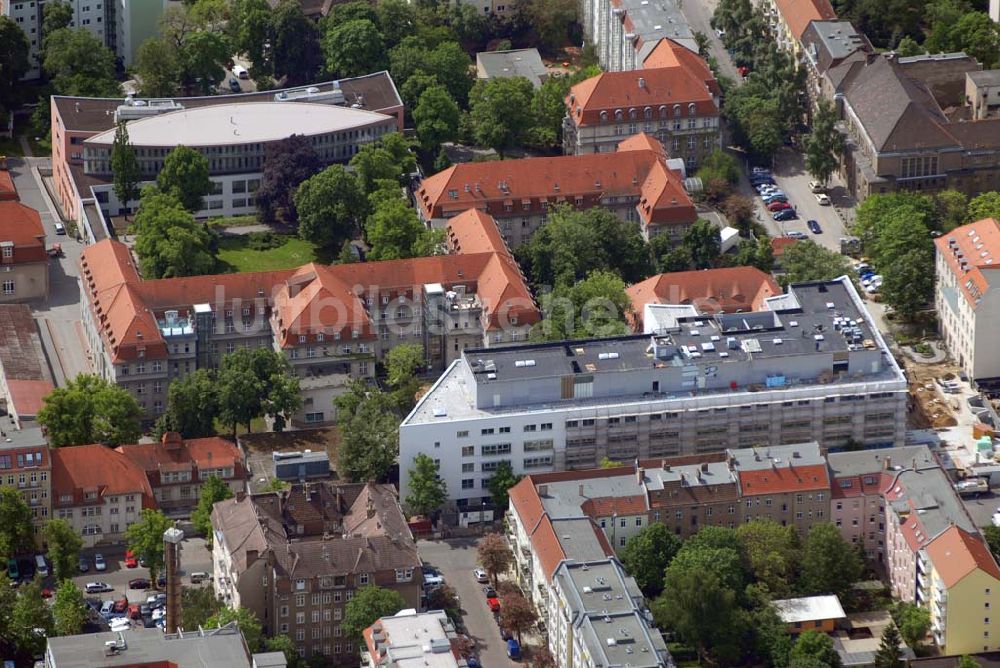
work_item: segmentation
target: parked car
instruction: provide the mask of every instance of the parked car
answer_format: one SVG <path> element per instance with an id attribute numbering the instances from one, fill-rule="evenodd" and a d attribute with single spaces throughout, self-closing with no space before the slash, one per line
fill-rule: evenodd
<path id="1" fill-rule="evenodd" d="M 9 558 L 7 564 L 7 568 L 8 578 L 12 581 L 17 581 L 20 576 L 20 572 L 17 560 L 13 558 Z"/>
<path id="2" fill-rule="evenodd" d="M 152 620 L 157 621 L 165 617 L 166 612 L 165 608 L 161 607 L 152 611 L 151 616 Z"/>
<path id="3" fill-rule="evenodd" d="M 827 206 L 831 205 L 831 201 L 828 195 L 821 193 L 815 195 L 817 203 L 823 206 Z"/>
<path id="4" fill-rule="evenodd" d="M 863 287 L 866 287 L 876 280 L 880 282 L 882 278 L 881 275 L 875 274 L 869 274 L 861 277 L 861 283 Z"/>
<path id="5" fill-rule="evenodd" d="M 512 660 L 520 660 L 520 646 L 516 639 L 512 638 L 507 641 L 507 653 L 508 657 Z"/>
<path id="6" fill-rule="evenodd" d="M 141 590 L 145 590 L 150 588 L 150 583 L 149 579 L 145 578 L 136 578 L 128 581 L 128 585 L 129 589 Z"/>
<path id="7" fill-rule="evenodd" d="M 424 578 L 424 588 L 428 589 L 442 586 L 445 582 L 444 578 L 440 575 L 433 575 L 429 576 L 425 575 Z"/>
<path id="8" fill-rule="evenodd" d="M 107 567 L 104 557 L 101 553 L 96 553 L 94 556 L 94 560 L 95 570 L 100 571 L 105 571 Z"/>
<path id="9" fill-rule="evenodd" d="M 791 208 L 791 205 L 786 202 L 780 201 L 776 201 L 771 203 L 766 206 L 767 210 L 772 212 L 779 211 L 785 209 Z"/>
<path id="10" fill-rule="evenodd" d="M 138 561 L 132 550 L 126 551 L 124 561 L 126 568 L 138 568 Z"/>
<path id="11" fill-rule="evenodd" d="M 489 581 L 488 575 L 483 568 L 475 568 L 474 571 L 474 575 L 477 582 L 481 583 L 485 583 Z"/>
<path id="12" fill-rule="evenodd" d="M 824 186 L 820 183 L 816 181 L 810 181 L 808 184 L 810 191 L 814 193 L 821 193 L 825 190 Z"/>
<path id="13" fill-rule="evenodd" d="M 103 602 L 100 609 L 100 616 L 106 620 L 110 620 L 113 614 L 115 606 L 115 602 L 110 600 Z"/>
<path id="14" fill-rule="evenodd" d="M 801 231 L 793 231 L 788 233 L 784 236 L 791 238 L 800 240 L 807 239 L 808 235 Z"/>
<path id="15" fill-rule="evenodd" d="M 115 633 L 119 633 L 131 629 L 131 620 L 126 617 L 120 617 L 112 620 L 110 624 L 110 630 Z"/>
<path id="16" fill-rule="evenodd" d="M 777 192 L 768 195 L 763 198 L 764 205 L 778 201 L 787 202 L 788 200 L 787 196 L 781 192 Z"/>
<path id="17" fill-rule="evenodd" d="M 769 185 L 774 186 L 775 182 L 773 178 L 769 176 L 754 175 L 749 178 L 749 180 L 752 186 Z"/>
<path id="18" fill-rule="evenodd" d="M 487 586 L 482 589 L 484 594 L 486 598 L 497 598 L 497 593 L 492 586 Z"/>
<path id="19" fill-rule="evenodd" d="M 114 602 L 113 615 L 122 615 L 126 613 L 128 606 L 128 599 L 124 597 Z"/>
<path id="20" fill-rule="evenodd" d="M 237 93 L 241 92 L 241 87 L 238 79 L 234 78 L 230 78 L 228 83 L 229 87 L 232 92 Z"/>
<path id="21" fill-rule="evenodd" d="M 80 573 L 85 573 L 89 572 L 89 568 L 90 568 L 88 560 L 84 557 L 80 555 L 78 562 L 78 569 Z"/>
<path id="22" fill-rule="evenodd" d="M 157 587 L 162 588 L 166 586 L 166 575 L 162 573 L 158 576 L 157 581 Z"/>
<path id="23" fill-rule="evenodd" d="M 41 591 L 41 596 L 45 599 L 52 598 L 53 594 L 52 590 L 48 588 L 43 588 Z"/>
<path id="24" fill-rule="evenodd" d="M 773 213 L 772 216 L 773 220 L 778 221 L 784 221 L 797 219 L 797 214 L 794 209 L 786 209 Z"/>
<path id="25" fill-rule="evenodd" d="M 139 566 L 143 568 L 147 567 L 147 563 L 144 556 L 143 555 L 139 555 Z"/>
<path id="26" fill-rule="evenodd" d="M 822 230 L 817 220 L 807 220 L 807 226 L 812 233 L 816 234 L 821 234 Z"/>
<path id="27" fill-rule="evenodd" d="M 137 620 L 142 618 L 141 609 L 139 604 L 131 604 L 128 609 L 127 617 L 131 619 Z"/>
<path id="28" fill-rule="evenodd" d="M 64 226 L 61 222 L 57 222 L 53 224 L 57 235 L 66 235 L 66 231 Z"/>
<path id="29" fill-rule="evenodd" d="M 772 173 L 768 168 L 756 166 L 751 168 L 751 174 L 760 174 L 769 175 Z"/>
<path id="30" fill-rule="evenodd" d="M 85 585 L 85 589 L 86 593 L 100 593 L 113 591 L 113 588 L 105 582 L 96 581 L 94 582 L 90 582 Z"/>
<path id="31" fill-rule="evenodd" d="M 499 613 L 501 606 L 500 601 L 497 597 L 492 597 L 487 599 L 487 604 L 491 612 L 495 613 Z"/>

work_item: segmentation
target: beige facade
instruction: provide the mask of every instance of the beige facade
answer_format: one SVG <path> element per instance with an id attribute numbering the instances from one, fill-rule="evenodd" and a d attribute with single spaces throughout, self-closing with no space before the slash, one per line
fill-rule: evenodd
<path id="1" fill-rule="evenodd" d="M 3 267 L 0 274 L 0 302 L 21 302 L 44 299 L 48 296 L 49 284 L 49 266 L 47 261 L 10 265 Z"/>

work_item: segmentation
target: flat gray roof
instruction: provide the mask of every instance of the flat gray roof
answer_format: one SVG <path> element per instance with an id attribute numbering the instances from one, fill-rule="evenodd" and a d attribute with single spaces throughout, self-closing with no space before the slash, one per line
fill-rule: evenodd
<path id="1" fill-rule="evenodd" d="M 616 561 L 606 559 L 602 561 L 590 562 L 563 561 L 553 577 L 558 579 L 567 595 L 570 610 L 576 614 L 591 612 L 620 612 L 638 609 L 643 601 L 642 594 L 633 578 L 627 575 L 624 570 Z"/>
<path id="2" fill-rule="evenodd" d="M 217 668 L 224 665 L 228 668 L 250 667 L 250 661 L 241 632 L 232 624 L 221 628 L 205 631 L 203 636 L 196 632 L 168 635 L 157 629 L 139 629 L 126 631 L 121 634 L 109 632 L 48 638 L 47 658 L 51 660 L 46 665 L 52 668 L 92 668 L 96 666 L 131 666 L 168 661 L 178 668 Z M 122 637 L 126 647 L 116 654 L 105 656 L 105 642 L 117 641 Z"/>
<path id="3" fill-rule="evenodd" d="M 796 466 L 815 465 L 823 465 L 827 463 L 821 453 L 819 444 L 815 441 L 803 443 L 752 448 L 734 449 L 726 451 L 733 461 L 733 469 L 747 471 L 762 470 L 787 467 L 790 463 Z"/>
<path id="4" fill-rule="evenodd" d="M 515 50 L 482 52 L 477 53 L 477 65 L 485 74 L 487 78 L 498 78 L 521 77 L 527 78 L 535 87 L 539 87 L 547 73 L 546 68 L 537 49 L 531 48 Z"/>
<path id="5" fill-rule="evenodd" d="M 593 656 L 594 665 L 605 666 L 629 666 L 633 668 L 649 668 L 673 665 L 660 631 L 649 626 L 638 611 L 631 611 L 611 614 L 594 613 L 587 616 L 580 630 Z"/>
<path id="6" fill-rule="evenodd" d="M 865 45 L 865 39 L 848 20 L 827 20 L 825 21 L 813 21 L 812 24 L 831 60 L 841 60 Z"/>
<path id="7" fill-rule="evenodd" d="M 939 467 L 930 449 L 925 445 L 879 449 L 870 449 L 848 452 L 828 453 L 827 460 L 833 477 L 843 477 L 879 473 L 887 466 L 894 470 L 900 470 L 904 466 L 919 469 Z"/>
<path id="8" fill-rule="evenodd" d="M 975 83 L 979 86 L 995 86 L 1000 85 L 1000 69 L 991 70 L 967 72 L 967 76 Z"/>

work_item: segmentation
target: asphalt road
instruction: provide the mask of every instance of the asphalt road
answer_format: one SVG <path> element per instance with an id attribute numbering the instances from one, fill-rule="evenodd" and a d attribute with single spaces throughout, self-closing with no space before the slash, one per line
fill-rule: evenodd
<path id="1" fill-rule="evenodd" d="M 682 4 L 682 11 L 692 30 L 696 32 L 701 32 L 708 36 L 710 45 L 709 50 L 716 60 L 721 72 L 739 85 L 741 79 L 726 50 L 714 29 L 710 26 L 710 20 L 718 4 L 718 0 L 690 0 Z"/>
<path id="2" fill-rule="evenodd" d="M 42 335 L 43 346 L 51 364 L 56 385 L 63 386 L 66 379 L 92 370 L 87 343 L 83 331 L 80 309 L 79 258 L 84 246 L 69 235 L 56 235 L 54 224 L 59 221 L 58 213 L 31 167 L 35 165 L 49 165 L 49 158 L 8 158 L 8 165 L 22 203 L 38 211 L 45 229 L 47 245 L 60 244 L 64 252 L 64 257 L 50 261 L 50 292 L 48 300 L 30 304 Z"/>
<path id="3" fill-rule="evenodd" d="M 506 646 L 500 635 L 499 628 L 487 606 L 482 590 L 483 585 L 476 582 L 472 572 L 477 565 L 476 540 L 471 538 L 442 541 L 418 541 L 418 551 L 423 561 L 439 570 L 447 583 L 454 588 L 460 600 L 468 635 L 475 641 L 481 665 L 488 668 L 497 668 L 519 666 L 506 656 Z"/>

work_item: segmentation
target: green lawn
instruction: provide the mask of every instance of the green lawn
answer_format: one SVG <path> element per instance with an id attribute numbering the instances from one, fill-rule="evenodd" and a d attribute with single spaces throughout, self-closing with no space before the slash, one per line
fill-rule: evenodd
<path id="1" fill-rule="evenodd" d="M 248 249 L 249 237 L 245 236 L 224 237 L 219 244 L 218 260 L 228 272 L 241 272 L 264 271 L 293 268 L 315 261 L 319 261 L 314 244 L 296 237 L 289 236 L 282 246 L 264 252 Z"/>

